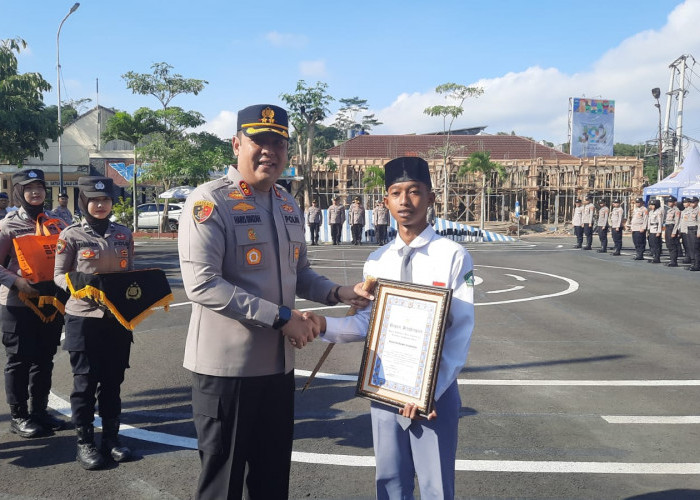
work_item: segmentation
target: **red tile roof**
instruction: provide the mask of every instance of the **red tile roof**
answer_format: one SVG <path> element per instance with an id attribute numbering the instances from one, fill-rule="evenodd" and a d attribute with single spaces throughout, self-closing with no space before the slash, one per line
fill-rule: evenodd
<path id="1" fill-rule="evenodd" d="M 431 149 L 443 146 L 446 137 L 435 135 L 360 135 L 328 150 L 327 155 L 334 157 L 338 156 L 342 159 L 365 158 L 393 158 L 401 156 L 425 156 Z M 489 151 L 492 160 L 519 160 L 541 158 L 548 160 L 558 159 L 566 162 L 579 161 L 578 158 L 520 136 L 502 135 L 455 135 L 450 137 L 450 144 L 463 149 L 459 157 L 467 157 L 475 151 Z"/>

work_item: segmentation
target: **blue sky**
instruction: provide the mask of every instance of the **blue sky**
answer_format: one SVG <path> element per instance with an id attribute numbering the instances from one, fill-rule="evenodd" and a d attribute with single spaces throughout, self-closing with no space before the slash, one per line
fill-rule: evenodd
<path id="1" fill-rule="evenodd" d="M 432 89 L 445 81 L 485 87 L 482 98 L 465 102 L 465 112 L 454 127 L 486 125 L 488 133 L 510 132 L 556 143 L 567 142 L 568 97 L 599 97 L 616 100 L 615 142 L 638 143 L 657 137 L 658 115 L 649 89 L 659 86 L 665 93 L 669 83 L 669 64 L 684 53 L 700 58 L 700 0 L 618 0 L 596 4 L 566 1 L 477 1 L 465 0 L 344 2 L 324 1 L 276 1 L 255 2 L 122 0 L 118 2 L 85 0 L 63 25 L 60 38 L 63 99 L 96 98 L 95 81 L 99 78 L 99 104 L 132 112 L 140 106 L 159 107 L 154 97 L 132 95 L 121 76 L 128 71 L 147 73 L 154 62 L 168 62 L 181 75 L 210 82 L 200 95 L 177 97 L 172 104 L 202 112 L 207 121 L 206 129 L 226 138 L 233 135 L 237 110 L 252 103 L 267 102 L 281 104 L 280 93 L 293 91 L 298 80 L 327 82 L 329 94 L 337 98 L 358 96 L 365 99 L 382 124 L 373 133 L 422 133 L 442 129 L 441 120 L 423 115 L 423 108 L 444 102 Z M 0 39 L 19 37 L 26 39 L 29 48 L 20 55 L 20 72 L 39 72 L 56 87 L 56 30 L 74 2 L 54 0 L 0 0 Z M 691 70 L 684 115 L 684 134 L 700 140 L 700 67 Z M 45 94 L 47 104 L 56 104 L 55 92 Z"/>

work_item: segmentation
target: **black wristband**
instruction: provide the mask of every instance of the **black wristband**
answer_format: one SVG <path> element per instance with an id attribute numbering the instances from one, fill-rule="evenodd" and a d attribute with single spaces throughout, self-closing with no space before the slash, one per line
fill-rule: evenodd
<path id="1" fill-rule="evenodd" d="M 334 290 L 333 294 L 335 299 L 338 302 L 336 303 L 341 303 L 342 301 L 342 300 L 339 295 L 340 286 L 337 286 Z"/>

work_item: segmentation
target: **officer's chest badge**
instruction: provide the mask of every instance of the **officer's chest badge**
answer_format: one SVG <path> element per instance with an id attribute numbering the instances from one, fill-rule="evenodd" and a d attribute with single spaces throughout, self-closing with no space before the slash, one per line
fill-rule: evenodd
<path id="1" fill-rule="evenodd" d="M 245 202 L 240 202 L 231 208 L 235 211 L 241 211 L 245 212 L 247 211 L 254 210 L 256 206 L 247 203 Z"/>
<path id="2" fill-rule="evenodd" d="M 248 237 L 250 241 L 254 241 L 257 240 L 257 236 L 254 230 L 252 228 L 248 230 Z"/>
<path id="3" fill-rule="evenodd" d="M 256 248 L 252 248 L 245 253 L 247 263 L 251 266 L 255 266 L 259 265 L 262 261 L 262 254 L 260 250 Z"/>
<path id="4" fill-rule="evenodd" d="M 193 217 L 196 223 L 202 223 L 206 221 L 212 214 L 214 210 L 214 203 L 210 201 L 204 200 L 199 200 L 194 203 L 192 211 Z"/>
<path id="5" fill-rule="evenodd" d="M 126 234 L 122 233 L 119 233 L 115 234 L 115 239 L 118 240 L 126 240 L 127 236 Z"/>
<path id="6" fill-rule="evenodd" d="M 139 300 L 142 295 L 142 290 L 137 282 L 134 282 L 127 288 L 125 296 L 127 300 Z"/>
<path id="7" fill-rule="evenodd" d="M 244 195 L 243 194 L 239 189 L 235 188 L 234 188 L 228 193 L 228 197 L 231 199 L 238 200 L 244 199 Z"/>
<path id="8" fill-rule="evenodd" d="M 126 269 L 128 265 L 128 263 L 126 259 L 122 259 L 120 262 L 120 268 L 122 269 Z"/>
<path id="9" fill-rule="evenodd" d="M 249 185 L 244 181 L 239 181 L 239 186 L 243 193 L 247 196 L 252 196 L 252 191 Z"/>
<path id="10" fill-rule="evenodd" d="M 96 255 L 96 253 L 91 249 L 87 249 L 81 252 L 81 256 L 85 259 L 91 259 L 95 257 Z"/>
<path id="11" fill-rule="evenodd" d="M 123 249 L 121 250 L 120 251 L 120 255 L 123 257 L 128 257 L 128 251 L 127 249 Z"/>
<path id="12" fill-rule="evenodd" d="M 289 213 L 294 213 L 294 209 L 291 205 L 287 204 L 285 204 L 281 206 L 281 208 L 282 210 Z"/>
<path id="13" fill-rule="evenodd" d="M 60 239 L 58 239 L 56 245 L 56 250 L 57 254 L 62 254 L 66 247 L 66 243 L 64 240 Z"/>

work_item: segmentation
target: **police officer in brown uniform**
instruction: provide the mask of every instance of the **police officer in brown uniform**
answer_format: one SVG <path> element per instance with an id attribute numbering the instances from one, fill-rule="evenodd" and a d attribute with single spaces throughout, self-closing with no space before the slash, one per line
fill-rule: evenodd
<path id="1" fill-rule="evenodd" d="M 694 218 L 694 214 L 691 209 L 690 201 L 690 197 L 683 197 L 682 201 L 684 208 L 680 212 L 678 225 L 674 229 L 674 234 L 680 237 L 684 252 L 684 258 L 682 262 L 684 264 L 691 264 L 693 260 L 693 250 L 692 243 L 689 237 L 688 228 L 691 224 L 691 220 Z"/>
<path id="2" fill-rule="evenodd" d="M 312 206 L 308 208 L 306 215 L 306 222 L 309 227 L 311 236 L 311 245 L 318 245 L 319 233 L 319 229 L 321 224 L 323 220 L 323 216 L 322 211 L 318 206 L 318 202 L 314 199 L 312 202 Z"/>
<path id="3" fill-rule="evenodd" d="M 106 456 L 118 462 L 125 461 L 131 457 L 131 450 L 122 445 L 118 436 L 121 410 L 120 388 L 129 364 L 130 350 L 133 339 L 133 333 L 122 326 L 107 308 L 91 299 L 71 297 L 66 304 L 66 335 L 63 349 L 69 353 L 73 377 L 73 389 L 70 397 L 72 416 L 77 435 L 77 461 L 86 471 L 104 467 Z M 68 290 L 66 273 L 73 271 L 86 274 L 133 271 L 133 244 L 132 233 L 126 226 L 108 220 L 112 210 L 113 182 L 110 178 L 98 176 L 85 176 L 78 179 L 79 196 L 78 205 L 84 219 L 62 230 L 57 246 L 54 280 L 58 286 Z M 98 401 L 103 430 L 100 450 L 95 446 L 93 425 L 96 401 Z"/>
<path id="4" fill-rule="evenodd" d="M 660 263 L 661 248 L 662 244 L 661 237 L 664 218 L 665 215 L 660 200 L 657 199 L 650 202 L 650 208 L 647 221 L 648 239 L 652 259 L 647 262 L 651 263 Z"/>
<path id="5" fill-rule="evenodd" d="M 585 246 L 581 249 L 586 250 L 591 250 L 592 242 L 594 212 L 595 208 L 592 202 L 592 195 L 586 195 L 583 206 L 582 217 L 583 233 L 586 239 Z"/>
<path id="6" fill-rule="evenodd" d="M 73 223 L 73 216 L 67 206 L 68 202 L 68 196 L 65 192 L 59 193 L 58 200 L 59 206 L 54 209 L 53 213 L 60 218 L 67 224 L 69 225 Z"/>
<path id="7" fill-rule="evenodd" d="M 690 198 L 690 208 L 689 206 L 690 215 L 688 218 L 688 224 L 687 231 L 689 244 L 689 248 L 692 253 L 693 265 L 687 270 L 692 271 L 700 271 L 700 233 L 698 230 L 698 226 L 700 222 L 700 210 L 698 206 L 699 198 L 695 196 Z"/>
<path id="8" fill-rule="evenodd" d="M 356 197 L 348 211 L 348 221 L 351 226 L 352 242 L 355 245 L 360 245 L 362 238 L 362 232 L 365 222 L 365 210 L 361 203 L 360 199 Z"/>
<path id="9" fill-rule="evenodd" d="M 605 253 L 607 252 L 609 221 L 609 209 L 606 205 L 606 201 L 602 198 L 599 202 L 600 206 L 597 222 L 598 234 L 601 245 L 601 249 L 598 250 L 598 253 Z"/>
<path id="10" fill-rule="evenodd" d="M 583 238 L 583 225 L 582 221 L 583 209 L 580 199 L 575 199 L 575 206 L 573 212 L 572 223 L 576 240 L 576 244 L 573 248 L 582 248 Z"/>
<path id="11" fill-rule="evenodd" d="M 648 222 L 648 211 L 644 204 L 643 198 L 637 198 L 635 201 L 636 206 L 633 210 L 630 222 L 630 226 L 632 233 L 632 237 L 635 248 L 635 256 L 633 260 L 644 260 L 643 256 L 646 246 L 646 233 Z"/>
<path id="12" fill-rule="evenodd" d="M 376 229 L 376 236 L 378 245 L 383 245 L 387 243 L 387 230 L 390 220 L 389 210 L 387 209 L 382 201 L 378 201 L 373 211 L 373 223 Z"/>
<path id="13" fill-rule="evenodd" d="M 227 176 L 201 185 L 187 198 L 180 221 L 178 243 L 184 288 L 193 305 L 184 357 L 184 367 L 192 372 L 192 405 L 202 467 L 196 494 L 198 499 L 241 498 L 245 488 L 246 498 L 287 499 L 291 456 L 294 407 L 294 350 L 313 340 L 320 328 L 311 315 L 294 310 L 295 295 L 326 304 L 351 301 L 357 297 L 352 287 L 341 287 L 312 271 L 307 255 L 301 210 L 291 195 L 275 183 L 287 165 L 288 123 L 286 110 L 272 105 L 254 105 L 239 111 L 237 133 L 233 140 L 233 149 L 238 159 L 237 167 L 229 169 Z"/>
<path id="14" fill-rule="evenodd" d="M 624 225 L 624 211 L 620 205 L 620 200 L 615 198 L 612 202 L 613 207 L 610 213 L 609 222 L 614 247 L 612 255 L 615 256 L 619 256 L 621 251 Z"/>
<path id="15" fill-rule="evenodd" d="M 342 226 L 346 219 L 345 214 L 345 208 L 341 203 L 339 197 L 334 198 L 331 207 L 330 205 L 327 212 L 328 216 L 328 222 L 331 228 L 331 233 L 333 245 L 339 245 L 342 237 Z"/>
<path id="16" fill-rule="evenodd" d="M 666 246 L 669 252 L 670 260 L 667 266 L 670 267 L 678 267 L 677 261 L 678 257 L 680 243 L 678 237 L 674 233 L 674 228 L 678 225 L 680 217 L 680 210 L 676 207 L 677 200 L 674 196 L 670 196 L 667 200 L 667 209 L 665 213 L 664 228 Z"/>
<path id="17" fill-rule="evenodd" d="M 21 207 L 17 210 L 9 213 L 0 223 L 0 322 L 2 329 L 2 339 L 7 358 L 5 369 L 5 393 L 11 412 L 10 431 L 22 437 L 31 438 L 63 427 L 65 423 L 47 412 L 48 399 L 52 381 L 53 359 L 58 347 L 63 323 L 63 316 L 59 314 L 50 323 L 45 323 L 19 298 L 19 292 L 35 297 L 39 294 L 27 279 L 22 277 L 13 242 L 17 238 L 35 234 L 37 218 L 43 214 L 46 191 L 43 171 L 38 169 L 25 169 L 12 175 L 13 198 Z M 27 405 L 31 397 L 31 410 Z"/>

